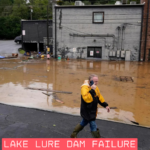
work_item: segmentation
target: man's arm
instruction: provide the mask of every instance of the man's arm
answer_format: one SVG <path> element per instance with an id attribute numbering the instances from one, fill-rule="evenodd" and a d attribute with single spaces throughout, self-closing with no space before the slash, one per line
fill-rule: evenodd
<path id="1" fill-rule="evenodd" d="M 95 93 L 95 92 L 92 88 L 89 92 L 89 90 L 88 86 L 83 86 L 81 89 L 81 93 L 83 100 L 87 103 L 91 103 L 93 100 L 92 95 L 96 94 Z"/>
<path id="2" fill-rule="evenodd" d="M 99 104 L 108 110 L 106 111 L 109 112 L 110 112 L 110 107 L 109 109 L 108 103 L 106 103 L 103 97 L 100 93 L 99 88 L 98 90 Z M 97 88 L 98 88 L 98 87 L 97 86 Z"/>

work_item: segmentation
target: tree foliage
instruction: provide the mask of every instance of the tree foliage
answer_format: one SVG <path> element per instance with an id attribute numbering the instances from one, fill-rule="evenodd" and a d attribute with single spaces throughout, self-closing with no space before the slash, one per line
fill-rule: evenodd
<path id="1" fill-rule="evenodd" d="M 12 6 L 12 1 L 10 0 L 0 0 L 0 15 L 3 15 L 4 16 L 6 12 L 7 15 L 7 10 L 6 9 L 8 6 Z"/>
<path id="2" fill-rule="evenodd" d="M 50 6 L 48 7 L 49 9 L 49 15 L 52 16 L 52 6 L 48 4 L 48 0 L 30 0 L 30 3 L 26 4 L 25 0 L 14 0 L 13 7 L 13 11 L 12 16 L 17 16 L 23 19 L 29 19 L 30 21 L 31 17 L 31 9 L 33 10 L 32 14 L 32 18 L 33 20 L 44 19 L 47 17 L 47 6 Z"/>
<path id="3" fill-rule="evenodd" d="M 17 36 L 21 34 L 21 29 L 20 31 L 21 27 L 20 18 L 18 17 L 12 17 L 8 16 L 10 17 L 0 17 L 0 39 L 13 39 Z"/>
<path id="4" fill-rule="evenodd" d="M 48 0 L 29 0 L 30 4 L 29 2 L 27 5 L 26 0 L 0 0 L 0 39 L 12 39 L 17 36 L 21 34 L 21 19 L 30 20 L 32 15 L 32 20 L 42 20 L 47 18 L 47 6 L 48 8 L 48 16 L 50 20 L 52 17 L 52 4 L 51 6 L 48 2 Z M 33 10 L 32 14 L 31 13 L 31 9 Z"/>

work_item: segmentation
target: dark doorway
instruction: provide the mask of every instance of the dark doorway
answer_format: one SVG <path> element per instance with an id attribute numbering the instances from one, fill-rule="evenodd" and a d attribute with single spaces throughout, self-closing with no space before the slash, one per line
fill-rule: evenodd
<path id="1" fill-rule="evenodd" d="M 39 49 L 40 53 L 42 51 L 44 51 L 43 43 L 39 43 Z"/>
<path id="2" fill-rule="evenodd" d="M 23 43 L 23 47 L 25 50 L 26 51 L 37 51 L 37 43 Z"/>
<path id="3" fill-rule="evenodd" d="M 23 43 L 23 48 L 24 46 L 25 51 L 37 51 L 37 43 Z M 44 51 L 43 44 L 44 43 L 39 43 L 39 49 L 40 53 L 42 51 Z"/>
<path id="4" fill-rule="evenodd" d="M 102 47 L 88 47 L 88 51 L 87 55 L 88 57 L 97 58 L 102 58 Z"/>

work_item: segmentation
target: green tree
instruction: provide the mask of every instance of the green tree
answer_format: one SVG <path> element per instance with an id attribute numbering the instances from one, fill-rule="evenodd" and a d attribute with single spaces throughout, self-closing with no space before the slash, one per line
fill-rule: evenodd
<path id="1" fill-rule="evenodd" d="M 10 9 L 12 5 L 12 1 L 10 0 L 0 0 L 0 16 L 5 16 L 6 14 L 9 15 L 10 13 Z M 6 8 L 10 7 L 9 8 L 9 9 Z"/>
<path id="2" fill-rule="evenodd" d="M 47 17 L 47 12 L 48 0 L 30 0 L 30 4 L 29 2 L 27 5 L 25 0 L 14 0 L 13 7 L 13 11 L 12 16 L 17 16 L 23 19 L 29 19 L 29 20 L 31 19 L 30 14 L 31 16 L 31 9 L 33 10 L 32 14 L 32 18 L 33 20 L 44 19 Z M 50 15 L 52 19 L 52 5 L 49 5 L 49 17 Z"/>
<path id="3" fill-rule="evenodd" d="M 86 5 L 91 5 L 91 2 L 89 1 L 84 1 L 82 2 Z"/>
<path id="4" fill-rule="evenodd" d="M 137 3 L 135 4 L 140 4 L 140 0 L 128 0 L 127 4 L 128 3 L 129 5 L 131 1 L 135 1 Z"/>
<path id="5" fill-rule="evenodd" d="M 0 39 L 13 39 L 17 36 L 21 34 L 21 24 L 20 20 L 22 20 L 18 17 L 0 17 L 0 23 L 1 21 L 0 28 Z"/>
<path id="6" fill-rule="evenodd" d="M 47 6 L 49 6 L 48 11 L 49 9 L 48 16 L 51 16 L 52 19 L 52 6 L 49 2 L 48 4 L 48 0 L 32 0 L 31 2 L 30 0 L 32 7 L 33 5 L 33 19 L 46 19 L 47 17 Z"/>
<path id="7" fill-rule="evenodd" d="M 58 3 L 56 4 L 60 5 L 64 5 L 64 1 L 60 0 L 56 2 Z"/>
<path id="8" fill-rule="evenodd" d="M 29 17 L 29 8 L 28 8 L 26 3 L 25 0 L 14 0 L 13 7 L 13 11 L 11 15 L 12 17 L 15 16 L 16 16 L 23 19 L 28 19 Z"/>

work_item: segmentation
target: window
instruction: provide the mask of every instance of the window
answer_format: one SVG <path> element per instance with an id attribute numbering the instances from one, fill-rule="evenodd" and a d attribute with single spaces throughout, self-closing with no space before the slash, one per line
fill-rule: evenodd
<path id="1" fill-rule="evenodd" d="M 104 23 L 104 12 L 93 12 L 93 23 Z"/>

